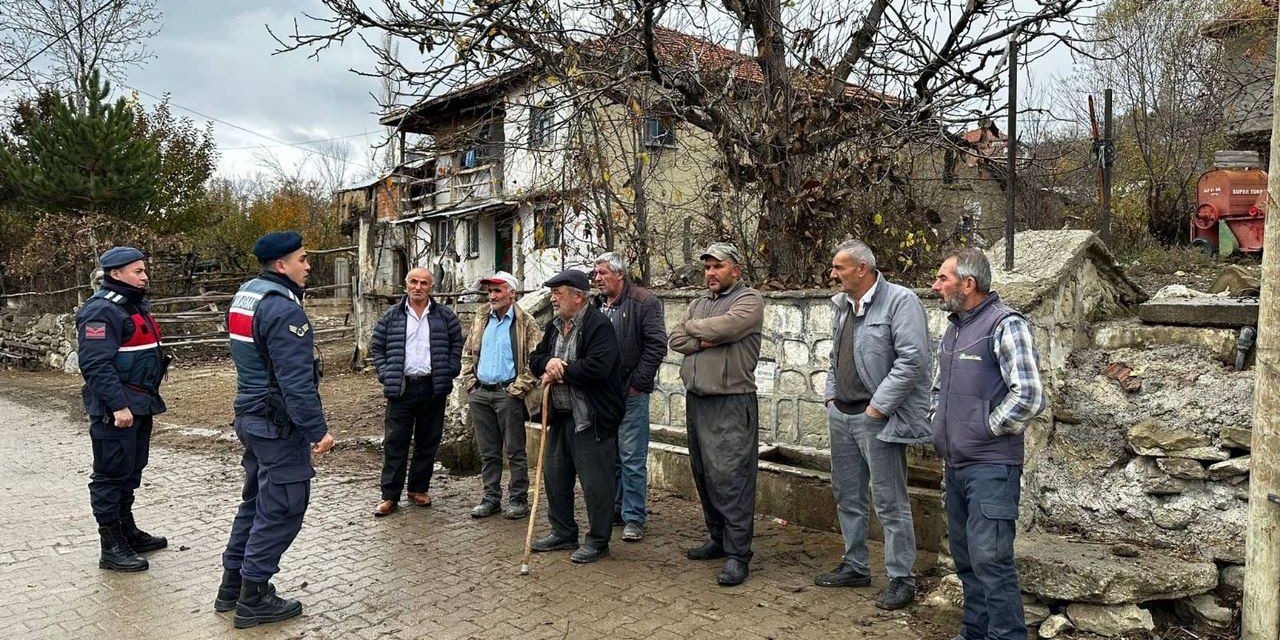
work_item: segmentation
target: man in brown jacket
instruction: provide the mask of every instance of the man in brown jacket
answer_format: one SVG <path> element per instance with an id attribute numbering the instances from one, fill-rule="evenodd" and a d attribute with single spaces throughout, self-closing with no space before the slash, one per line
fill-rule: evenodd
<path id="1" fill-rule="evenodd" d="M 728 558 L 717 580 L 721 586 L 734 586 L 744 582 L 749 573 L 758 459 L 758 409 L 754 371 L 759 357 L 763 319 L 763 300 L 761 294 L 741 281 L 741 257 L 736 247 L 727 243 L 714 243 L 702 255 L 708 293 L 692 302 L 685 318 L 670 331 L 669 348 L 685 355 L 680 372 L 686 388 L 686 420 L 692 469 L 709 535 L 708 542 L 685 553 L 690 560 Z"/>
<path id="2" fill-rule="evenodd" d="M 488 303 L 478 308 L 463 349 L 460 385 L 468 394 L 468 403 L 481 460 L 481 474 L 484 490 L 482 502 L 471 510 L 471 517 L 481 518 L 493 515 L 501 510 L 501 481 L 504 452 L 509 465 L 508 506 L 503 516 L 509 519 L 522 519 L 530 513 L 527 495 L 529 484 L 525 431 L 526 414 L 533 417 L 539 413 L 538 379 L 529 369 L 529 358 L 542 337 L 542 330 L 533 318 L 516 304 L 516 278 L 507 272 L 501 271 L 480 282 L 488 291 Z"/>

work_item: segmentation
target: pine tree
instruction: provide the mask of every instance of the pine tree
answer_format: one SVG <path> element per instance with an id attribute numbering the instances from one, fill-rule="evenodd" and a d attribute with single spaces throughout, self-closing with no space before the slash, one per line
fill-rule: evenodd
<path id="1" fill-rule="evenodd" d="M 144 223 L 161 179 L 161 155 L 154 138 L 134 136 L 137 124 L 134 111 L 123 98 L 109 102 L 110 85 L 94 70 L 81 79 L 78 95 L 60 96 L 49 119 L 34 122 L 24 138 L 12 142 L 18 147 L 0 148 L 0 173 L 24 206 L 53 213 L 76 214 L 102 213 Z"/>

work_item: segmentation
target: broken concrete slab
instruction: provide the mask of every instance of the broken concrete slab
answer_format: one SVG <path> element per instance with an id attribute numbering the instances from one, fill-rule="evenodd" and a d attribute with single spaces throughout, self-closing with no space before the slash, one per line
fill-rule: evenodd
<path id="1" fill-rule="evenodd" d="M 1209 351 L 1217 359 L 1225 363 L 1233 362 L 1236 349 L 1236 333 L 1233 329 L 1145 324 L 1135 318 L 1102 323 L 1092 328 L 1092 342 L 1096 348 L 1108 350 L 1178 345 L 1197 347 Z"/>
<path id="2" fill-rule="evenodd" d="M 1097 605 L 1077 603 L 1067 607 L 1066 614 L 1078 630 L 1108 637 L 1118 636 L 1135 631 L 1150 631 L 1155 628 L 1150 612 L 1131 604 L 1117 605 Z"/>
<path id="3" fill-rule="evenodd" d="M 1257 324 L 1259 304 L 1257 299 L 1239 299 L 1213 296 L 1196 298 L 1172 298 L 1150 301 L 1138 305 L 1138 316 L 1144 322 L 1151 324 L 1183 325 L 1211 327 L 1239 327 Z"/>
<path id="4" fill-rule="evenodd" d="M 1111 605 L 1173 599 L 1206 593 L 1218 585 L 1218 568 L 1211 562 L 1192 561 L 1146 549 L 1138 558 L 1119 558 L 1112 554 L 1109 545 L 1074 541 L 1057 536 L 1032 534 L 1020 537 L 1014 550 L 1022 589 L 1042 599 Z"/>

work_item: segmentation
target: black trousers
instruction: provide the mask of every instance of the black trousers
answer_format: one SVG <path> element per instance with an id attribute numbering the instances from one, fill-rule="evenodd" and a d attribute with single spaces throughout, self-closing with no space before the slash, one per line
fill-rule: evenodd
<path id="1" fill-rule="evenodd" d="M 442 437 L 444 416 L 447 397 L 434 394 L 431 382 L 407 383 L 401 397 L 387 400 L 384 434 L 384 460 L 381 478 L 381 497 L 385 500 L 398 500 L 408 478 L 408 492 L 429 493 L 431 476 Z M 412 459 L 408 456 L 412 442 Z"/>
<path id="2" fill-rule="evenodd" d="M 544 471 L 544 481 L 548 505 L 548 520 L 556 537 L 578 540 L 579 531 L 574 514 L 574 481 L 580 479 L 588 520 L 588 531 L 585 541 L 586 546 L 599 549 L 608 547 L 612 531 L 616 485 L 617 441 L 616 434 L 597 441 L 594 428 L 575 433 L 575 424 L 570 412 L 553 411 L 548 426 L 548 438 Z"/>
<path id="3" fill-rule="evenodd" d="M 758 401 L 755 393 L 705 396 L 688 393 L 686 399 L 686 420 L 692 470 L 710 540 L 720 543 L 728 556 L 747 562 L 751 560 L 758 461 Z"/>
<path id="4" fill-rule="evenodd" d="M 111 415 L 91 417 L 90 432 L 93 456 L 93 465 L 89 485 L 91 507 L 95 518 L 99 525 L 107 525 L 131 514 L 135 490 L 140 486 L 142 473 L 149 460 L 149 448 L 153 425 L 153 416 L 135 414 L 132 426 L 127 428 L 116 428 Z"/>

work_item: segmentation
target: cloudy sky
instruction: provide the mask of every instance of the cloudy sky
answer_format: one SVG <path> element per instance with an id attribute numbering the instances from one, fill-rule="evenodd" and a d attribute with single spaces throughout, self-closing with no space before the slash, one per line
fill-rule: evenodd
<path id="1" fill-rule="evenodd" d="M 124 84 L 140 92 L 139 99 L 149 105 L 166 92 L 176 113 L 202 123 L 212 120 L 220 156 L 219 174 L 231 177 L 247 177 L 266 170 L 267 163 L 275 163 L 292 172 L 315 175 L 325 145 L 298 143 L 337 138 L 336 143 L 349 147 L 348 182 L 374 174 L 371 147 L 381 141 L 382 130 L 375 116 L 378 82 L 349 72 L 351 68 L 371 70 L 375 59 L 358 40 L 323 52 L 317 61 L 300 52 L 273 54 L 278 46 L 265 29 L 269 25 L 280 35 L 291 33 L 294 19 L 302 21 L 304 11 L 325 11 L 316 0 L 218 0 L 210 3 L 185 0 L 157 0 L 157 8 L 164 14 L 160 33 L 147 44 L 156 56 L 143 67 L 130 70 Z M 1031 73 L 1042 78 L 1070 67 L 1070 57 L 1063 51 L 1038 62 Z"/>

